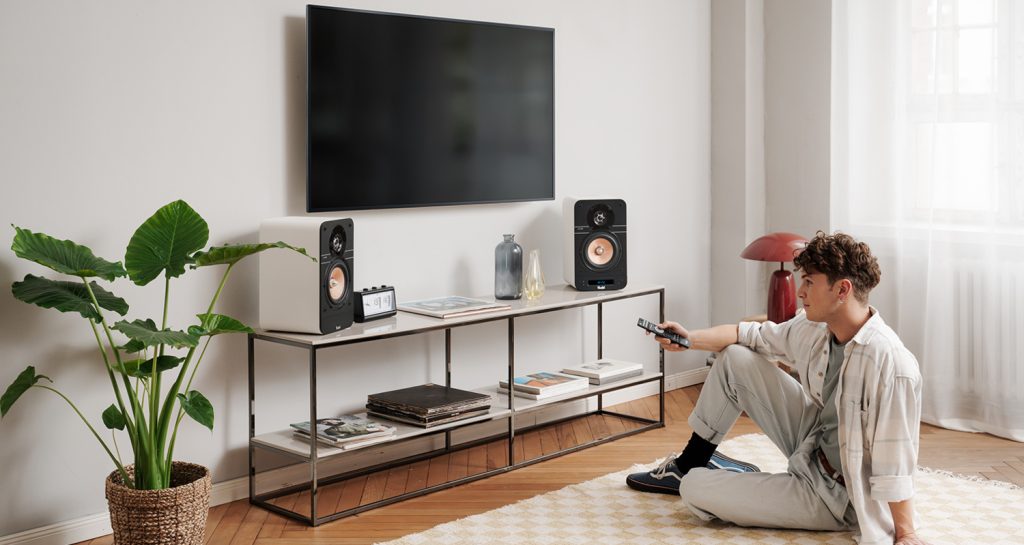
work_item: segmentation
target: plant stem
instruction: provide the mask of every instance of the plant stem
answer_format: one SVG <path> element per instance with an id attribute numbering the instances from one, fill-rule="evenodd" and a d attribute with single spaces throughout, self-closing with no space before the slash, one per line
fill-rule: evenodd
<path id="1" fill-rule="evenodd" d="M 125 387 L 132 405 L 132 410 L 136 420 L 136 436 L 138 440 L 135 445 L 136 459 L 138 463 L 139 452 L 151 453 L 148 430 L 146 424 L 145 415 L 137 398 L 132 391 L 128 374 L 101 310 L 101 308 L 89 283 L 85 280 L 85 286 L 100 317 L 100 321 L 121 372 Z M 137 484 L 146 481 L 145 473 L 150 468 L 136 463 L 135 475 Z"/>
<path id="2" fill-rule="evenodd" d="M 160 421 L 159 428 L 162 433 L 159 443 L 163 443 L 166 438 L 166 434 L 170 426 L 170 420 L 174 402 L 179 391 L 186 372 L 193 356 L 195 352 L 195 347 L 191 347 L 185 359 L 182 364 L 175 382 L 169 390 L 165 399 L 163 408 L 160 414 Z M 205 329 L 208 324 L 208 316 L 212 313 L 216 303 L 225 285 L 234 264 L 232 263 L 227 265 L 226 269 L 215 293 L 211 301 L 206 313 L 207 318 L 203 319 L 202 327 Z M 170 460 L 173 456 L 173 448 L 169 448 L 165 454 L 165 459 Z M 174 438 L 172 437 L 171 443 L 173 446 Z"/>
<path id="3" fill-rule="evenodd" d="M 132 442 L 134 449 L 134 424 L 131 419 L 124 404 L 120 389 L 118 385 L 112 369 L 110 368 L 109 359 L 105 348 L 104 348 L 94 321 L 90 319 L 87 320 L 90 324 L 103 359 L 105 368 L 112 385 L 119 408 L 125 418 L 127 427 L 129 431 L 129 436 Z"/>
<path id="4" fill-rule="evenodd" d="M 36 384 L 31 387 L 41 388 L 52 392 L 64 399 L 86 425 L 114 463 L 121 475 L 123 482 L 129 487 L 127 473 L 117 457 L 111 451 L 103 439 L 99 435 L 94 428 L 79 410 L 72 401 L 59 391 L 54 388 L 49 386 Z"/>

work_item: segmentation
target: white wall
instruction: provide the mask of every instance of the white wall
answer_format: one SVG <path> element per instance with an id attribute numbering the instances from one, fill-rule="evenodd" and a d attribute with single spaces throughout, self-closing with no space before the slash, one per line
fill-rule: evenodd
<path id="1" fill-rule="evenodd" d="M 712 205 L 711 225 L 712 241 L 710 267 L 713 272 L 711 290 L 710 324 L 734 323 L 746 316 L 765 312 L 766 292 L 764 268 L 761 263 L 743 260 L 738 256 L 748 243 L 765 233 L 765 107 L 764 2 L 760 0 L 718 0 L 712 3 L 711 24 L 711 85 L 712 107 L 711 149 Z"/>
<path id="2" fill-rule="evenodd" d="M 211 243 L 254 241 L 261 218 L 304 213 L 304 2 L 276 0 L 63 2 L 0 2 L 0 176 L 4 192 L 0 212 L 3 221 L 83 243 L 109 259 L 120 259 L 131 231 L 160 205 L 183 197 L 211 223 Z M 685 323 L 707 323 L 709 274 L 709 5 L 707 1 L 516 0 L 495 2 L 394 0 L 345 2 L 351 7 L 553 27 L 556 31 L 557 196 L 600 193 L 622 197 L 629 203 L 630 284 L 665 283 L 670 316 Z M 455 293 L 484 295 L 492 291 L 492 251 L 504 232 L 514 232 L 525 248 L 540 248 L 548 281 L 558 281 L 561 263 L 559 202 L 529 203 L 347 213 L 357 223 L 357 285 L 395 284 L 401 299 Z M 0 424 L 0 536 L 105 510 L 102 481 L 112 465 L 62 401 L 44 391 L 30 391 Z M 79 318 L 17 303 L 6 289 L 0 292 L 1 387 L 31 363 L 56 381 L 94 421 L 112 400 L 88 326 Z M 367 392 L 442 379 L 443 339 L 439 333 L 341 349 L 321 357 L 321 411 L 357 408 Z M 246 358 L 244 337 L 220 338 L 212 346 L 197 383 L 218 412 L 213 435 L 196 425 L 184 426 L 176 457 L 210 465 L 216 483 L 246 473 Z M 572 312 L 521 321 L 519 359 L 553 366 L 593 355 L 592 316 Z M 301 354 L 270 350 L 260 354 L 262 370 L 275 380 L 261 383 L 258 412 L 283 422 L 302 419 L 306 401 Z M 504 367 L 504 329 L 494 324 L 455 332 L 457 387 L 491 384 Z M 639 313 L 654 317 L 658 303 L 654 300 L 606 308 L 606 356 L 640 356 L 656 362 L 656 352 L 631 324 Z M 214 274 L 203 270 L 173 284 L 171 322 L 182 329 L 203 309 L 214 288 Z M 255 261 L 238 268 L 218 310 L 255 324 L 257 316 Z M 122 280 L 111 288 L 133 305 L 129 318 L 158 315 L 160 287 L 138 288 Z M 4 251 L 0 251 L 0 285 L 45 271 Z M 700 366 L 702 356 L 694 354 L 668 356 L 669 374 Z"/>
<path id="3" fill-rule="evenodd" d="M 819 0 L 766 1 L 764 14 L 765 86 L 765 136 L 767 219 L 767 231 L 790 231 L 810 238 L 817 230 L 830 231 L 829 217 L 831 52 L 831 1 Z"/>

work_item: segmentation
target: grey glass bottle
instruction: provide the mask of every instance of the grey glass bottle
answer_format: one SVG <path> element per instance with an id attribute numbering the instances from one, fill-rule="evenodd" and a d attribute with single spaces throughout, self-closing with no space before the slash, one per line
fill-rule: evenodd
<path id="1" fill-rule="evenodd" d="M 503 241 L 496 246 L 495 251 L 495 299 L 519 299 L 522 295 L 522 247 L 514 241 L 514 234 L 505 234 Z"/>

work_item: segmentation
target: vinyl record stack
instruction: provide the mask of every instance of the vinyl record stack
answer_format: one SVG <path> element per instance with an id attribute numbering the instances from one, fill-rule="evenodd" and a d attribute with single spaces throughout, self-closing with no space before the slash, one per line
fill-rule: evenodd
<path id="1" fill-rule="evenodd" d="M 487 414 L 491 405 L 491 397 L 485 394 L 432 384 L 427 384 L 408 388 L 369 395 L 366 407 L 370 415 L 427 428 L 450 422 L 454 422 Z"/>

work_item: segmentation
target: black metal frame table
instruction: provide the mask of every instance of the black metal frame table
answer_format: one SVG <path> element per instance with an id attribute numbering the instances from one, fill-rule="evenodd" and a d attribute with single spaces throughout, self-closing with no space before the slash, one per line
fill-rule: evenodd
<path id="1" fill-rule="evenodd" d="M 371 509 L 498 474 L 645 431 L 664 426 L 665 404 L 664 349 L 659 349 L 658 371 L 603 385 L 592 385 L 587 389 L 539 401 L 515 397 L 510 389 L 505 397 L 506 407 L 492 407 L 490 413 L 431 428 L 397 425 L 399 431 L 394 439 L 374 446 L 390 445 L 435 434 L 444 434 L 444 447 L 326 477 L 318 476 L 318 466 L 322 458 L 354 452 L 319 446 L 315 440 L 301 442 L 286 431 L 255 435 L 255 340 L 308 350 L 309 402 L 309 422 L 317 422 L 317 352 L 326 348 L 445 330 L 445 378 L 447 387 L 451 385 L 451 330 L 458 327 L 505 320 L 508 328 L 508 380 L 510 385 L 515 374 L 515 319 L 538 314 L 597 305 L 597 357 L 603 358 L 603 303 L 657 294 L 659 298 L 659 321 L 664 321 L 665 293 L 662 285 L 605 292 L 578 292 L 566 286 L 550 286 L 542 300 L 537 302 L 513 301 L 511 309 L 457 318 L 439 319 L 401 312 L 396 316 L 383 321 L 358 324 L 337 333 L 325 335 L 308 335 L 261 331 L 248 334 L 249 443 L 248 447 L 250 503 L 279 514 L 314 526 Z M 317 516 L 318 489 L 329 484 L 438 456 L 492 441 L 508 439 L 508 462 L 503 466 L 323 516 Z M 519 462 L 515 462 L 514 445 L 515 437 L 530 430 L 592 415 L 611 415 L 642 423 L 641 427 L 614 434 Z M 310 464 L 309 482 L 257 494 L 254 455 L 257 447 Z M 660 412 L 657 420 L 605 410 L 603 403 L 605 393 L 657 381 Z M 591 398 L 597 396 L 597 410 L 517 430 L 515 426 L 516 415 L 561 403 Z M 451 432 L 466 425 L 507 418 L 507 432 L 453 445 Z M 310 516 L 272 504 L 269 500 L 309 489 Z"/>

